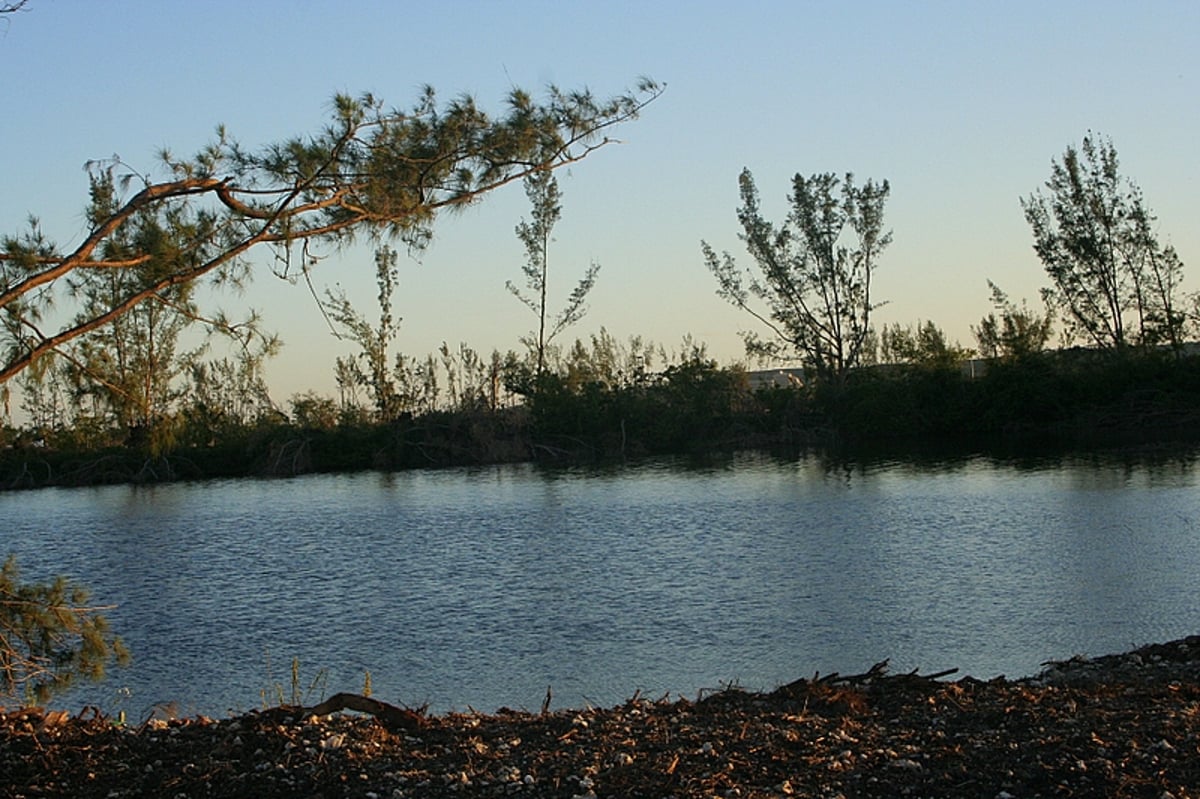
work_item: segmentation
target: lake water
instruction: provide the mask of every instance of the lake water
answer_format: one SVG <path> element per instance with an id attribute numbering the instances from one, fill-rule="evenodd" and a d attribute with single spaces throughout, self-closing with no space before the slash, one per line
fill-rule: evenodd
<path id="1" fill-rule="evenodd" d="M 87 703 L 142 719 L 156 703 L 174 702 L 179 713 L 224 716 L 291 693 L 291 662 L 298 658 L 303 688 L 323 676 L 308 702 L 341 690 L 360 691 L 369 671 L 375 697 L 442 710 L 538 709 L 549 685 L 555 708 L 616 704 L 635 694 L 685 696 L 731 684 L 763 690 L 818 672 L 858 673 L 889 657 L 894 671 L 958 669 L 979 678 L 1032 675 L 1047 658 L 1102 654 L 1197 633 L 1200 626 L 1200 495 L 1193 455 L 1144 460 L 1082 457 L 1012 462 L 979 456 L 923 463 L 837 464 L 813 454 L 790 460 L 748 453 L 702 467 L 667 460 L 610 470 L 544 470 L 526 465 L 390 474 L 375 473 L 0 494 L 0 555 L 13 551 L 30 580 L 64 572 L 91 587 L 96 603 L 117 603 L 109 619 L 134 652 L 133 665 L 54 703 L 77 708 Z"/>

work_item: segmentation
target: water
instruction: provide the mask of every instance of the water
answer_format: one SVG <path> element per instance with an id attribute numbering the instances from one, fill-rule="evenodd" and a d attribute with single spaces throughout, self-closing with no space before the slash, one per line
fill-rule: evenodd
<path id="1" fill-rule="evenodd" d="M 342 690 L 361 691 L 367 671 L 377 698 L 436 710 L 538 708 L 551 685 L 555 707 L 616 704 L 634 693 L 689 696 L 730 684 L 764 690 L 816 672 L 860 673 L 887 656 L 895 671 L 953 669 L 982 678 L 1033 674 L 1048 657 L 1107 653 L 1196 633 L 1200 614 L 1200 494 L 1191 457 L 1148 462 L 1081 458 L 1019 463 L 976 457 L 920 465 L 892 462 L 843 467 L 813 455 L 787 460 L 745 454 L 704 468 L 665 460 L 616 470 L 544 471 L 528 465 L 392 474 L 380 473 L 0 494 L 0 553 L 15 552 L 27 579 L 67 573 L 91 588 L 134 653 L 132 666 L 58 700 L 57 705 L 125 709 L 134 720 L 169 701 L 180 712 L 222 716 L 290 697 L 292 658 L 299 661 L 302 690 L 320 678 L 308 701 Z"/>

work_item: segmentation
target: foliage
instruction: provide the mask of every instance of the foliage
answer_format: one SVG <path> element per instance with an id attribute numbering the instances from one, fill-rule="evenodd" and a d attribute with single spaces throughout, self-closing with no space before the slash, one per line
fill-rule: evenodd
<path id="1" fill-rule="evenodd" d="M 535 356 L 535 377 L 539 380 L 545 371 L 547 347 L 564 329 L 580 321 L 586 313 L 585 299 L 594 286 L 600 267 L 598 263 L 592 263 L 571 293 L 563 309 L 550 322 L 547 330 L 549 248 L 553 227 L 561 217 L 560 194 L 555 176 L 549 170 L 529 174 L 524 181 L 525 190 L 532 207 L 532 221 L 519 223 L 515 230 L 526 249 L 527 259 L 522 268 L 525 277 L 527 294 L 510 281 L 506 283 L 507 289 L 538 316 L 537 332 L 522 340 Z"/>
<path id="2" fill-rule="evenodd" d="M 1046 194 L 1039 192 L 1022 200 L 1025 216 L 1033 231 L 1035 249 L 1053 284 L 1043 292 L 1048 303 L 1061 310 L 1067 333 L 1100 348 L 1120 348 L 1130 344 L 1153 346 L 1166 343 L 1178 350 L 1186 335 L 1186 318 L 1176 297 L 1182 277 L 1182 263 L 1172 247 L 1160 245 L 1153 230 L 1154 218 L 1145 206 L 1140 189 L 1120 174 L 1117 153 L 1111 141 L 1088 133 L 1079 149 L 1069 145 L 1060 161 L 1054 160 Z"/>
<path id="3" fill-rule="evenodd" d="M 623 459 L 669 453 L 706 454 L 740 448 L 940 441 L 995 435 L 1020 442 L 1031 435 L 1075 442 L 1200 437 L 1200 358 L 1178 357 L 1164 349 L 1105 352 L 1089 349 L 1029 353 L 1019 358 L 999 358 L 977 372 L 950 367 L 952 348 L 934 325 L 895 328 L 912 337 L 915 361 L 852 370 L 842 382 L 816 381 L 797 387 L 766 386 L 752 390 L 748 375 L 739 367 L 720 368 L 698 343 L 686 338 L 681 349 L 670 351 L 635 337 L 621 343 L 603 329 L 552 359 L 535 392 L 530 353 L 482 356 L 465 345 L 443 348 L 419 364 L 440 387 L 437 401 L 383 424 L 369 411 L 310 393 L 291 398 L 290 419 L 271 410 L 204 429 L 197 424 L 169 460 L 138 457 L 80 424 L 47 434 L 25 430 L 7 432 L 10 447 L 0 450 L 0 489 L 221 476 L 280 476 L 316 471 L 416 468 L 534 460 L 546 462 Z M 896 349 L 896 335 L 888 330 L 889 348 Z"/>
<path id="4" fill-rule="evenodd" d="M 973 351 L 947 342 L 945 334 L 932 320 L 914 326 L 903 326 L 898 323 L 885 325 L 880 336 L 880 358 L 883 363 L 906 363 L 931 368 L 953 368 L 973 355 Z"/>
<path id="5" fill-rule="evenodd" d="M 602 326 L 598 332 L 589 336 L 587 340 L 576 339 L 564 354 L 556 347 L 547 348 L 546 372 L 541 382 L 536 378 L 535 364 L 510 352 L 504 363 L 503 376 L 505 388 L 515 395 L 530 397 L 536 393 L 539 382 L 558 384 L 575 394 L 591 383 L 610 391 L 652 381 L 656 365 L 668 366 L 675 358 L 663 348 L 638 336 L 632 336 L 623 344 Z M 689 337 L 685 337 L 685 352 L 691 352 L 693 348 Z"/>
<path id="6" fill-rule="evenodd" d="M 263 375 L 264 358 L 270 353 L 244 351 L 234 358 L 224 358 L 198 362 L 192 365 L 186 403 L 181 410 L 182 422 L 180 442 L 192 445 L 215 444 L 220 440 L 237 435 L 238 431 L 281 416 L 270 396 Z"/>
<path id="7" fill-rule="evenodd" d="M 398 280 L 397 252 L 386 245 L 376 251 L 375 256 L 380 316 L 378 325 L 373 327 L 354 307 L 344 292 L 327 290 L 323 306 L 329 320 L 342 330 L 335 330 L 335 336 L 348 339 L 359 346 L 360 351 L 350 358 L 337 358 L 336 370 L 338 382 L 345 390 L 352 391 L 354 387 L 366 387 L 372 392 L 376 417 L 381 421 L 393 420 L 405 407 L 389 365 L 389 347 L 399 329 L 400 320 L 394 318 L 392 308 L 393 297 Z"/>
<path id="8" fill-rule="evenodd" d="M 568 352 L 561 366 L 567 385 L 576 390 L 592 382 L 612 389 L 623 388 L 642 384 L 649 380 L 656 363 L 668 368 L 675 359 L 662 348 L 637 336 L 631 336 L 625 344 L 621 343 L 602 326 L 598 333 L 590 335 L 587 342 L 577 339 Z M 683 352 L 677 359 L 684 360 L 694 357 L 705 358 L 704 346 L 697 346 L 689 338 L 685 338 Z"/>
<path id="9" fill-rule="evenodd" d="M 109 608 L 89 606 L 88 591 L 60 576 L 47 583 L 22 583 L 14 555 L 10 555 L 0 569 L 0 695 L 29 701 L 44 702 L 51 696 L 68 688 L 80 677 L 95 680 L 103 678 L 106 666 L 113 662 L 123 665 L 128 662 L 129 654 L 120 638 L 113 635 L 102 612 Z"/>
<path id="10" fill-rule="evenodd" d="M 730 436 L 736 440 L 739 423 L 757 410 L 749 391 L 746 373 L 741 367 L 720 368 L 716 362 L 698 352 L 682 361 L 669 366 L 662 375 L 667 385 L 661 389 L 664 395 L 659 419 L 672 419 L 676 428 L 661 446 L 667 450 L 695 450 L 710 446 L 721 448 L 728 445 Z"/>
<path id="11" fill-rule="evenodd" d="M 442 105 L 428 87 L 410 110 L 389 110 L 372 95 L 335 97 L 331 124 L 313 136 L 293 138 L 250 152 L 220 128 L 215 141 L 190 159 L 161 153 L 168 179 L 160 182 L 133 173 L 116 176 L 119 160 L 92 166 L 91 178 L 94 189 L 114 175 L 114 189 L 140 184 L 138 191 L 114 197 L 113 209 L 90 220 L 90 231 L 74 249 L 62 249 L 47 239 L 34 218 L 25 232 L 0 239 L 0 385 L 52 351 L 125 315 L 143 303 L 169 297 L 170 292 L 206 278 L 220 284 L 246 277 L 249 251 L 261 245 L 275 249 L 275 272 L 286 279 L 307 278 L 320 245 L 339 247 L 360 234 L 398 238 L 417 248 L 428 242 L 437 212 L 467 206 L 492 190 L 530 174 L 576 162 L 609 142 L 604 134 L 613 126 L 635 118 L 662 90 L 656 83 L 643 79 L 634 91 L 603 101 L 586 92 L 564 92 L 552 87 L 544 103 L 517 89 L 509 95 L 507 112 L 493 118 L 466 96 Z M 80 272 L 132 270 L 149 266 L 154 273 L 132 283 L 125 292 L 55 328 L 45 328 L 52 305 L 65 293 L 67 281 Z M 139 241 L 137 231 L 160 230 L 166 253 Z M 109 248 L 114 241 L 135 246 Z"/>
<path id="12" fill-rule="evenodd" d="M 450 410 L 459 411 L 485 410 L 496 411 L 502 404 L 502 386 L 505 359 L 495 350 L 487 360 L 464 342 L 454 351 L 444 341 L 439 351 L 447 385 L 447 403 Z"/>
<path id="13" fill-rule="evenodd" d="M 173 383 L 195 355 L 178 353 L 179 337 L 197 314 L 190 285 L 182 284 L 157 291 L 121 317 L 79 336 L 76 349 L 59 348 L 78 399 L 90 396 L 95 400 L 97 410 L 110 413 L 114 424 L 131 432 L 152 429 L 166 414 L 178 388 Z M 160 219 L 141 211 L 99 246 L 100 257 L 107 261 L 127 261 L 141 253 L 150 256 L 127 268 L 102 270 L 86 269 L 67 275 L 66 282 L 80 309 L 76 320 L 85 320 L 178 267 L 179 244 Z M 88 221 L 93 226 L 112 215 L 118 208 L 113 164 L 106 169 L 93 171 Z"/>
<path id="14" fill-rule="evenodd" d="M 259 332 L 256 314 L 236 325 L 220 315 L 203 321 L 192 298 L 192 284 L 171 285 L 146 293 L 146 299 L 103 325 L 87 326 L 86 321 L 180 268 L 190 230 L 141 209 L 95 248 L 103 263 L 125 263 L 121 268 L 80 268 L 62 277 L 68 297 L 77 309 L 74 321 L 88 327 L 20 374 L 32 416 L 51 429 L 96 429 L 128 445 L 144 448 L 156 456 L 170 450 L 181 431 L 181 420 L 176 414 L 182 401 L 190 397 L 188 378 L 195 374 L 208 343 L 183 351 L 180 338 L 197 322 L 226 335 L 242 349 L 257 341 L 262 357 L 274 351 L 278 341 Z M 117 161 L 104 166 L 92 165 L 91 200 L 87 213 L 88 224 L 98 225 L 118 211 Z"/>
<path id="15" fill-rule="evenodd" d="M 739 440 L 755 405 L 744 371 L 739 367 L 723 369 L 707 356 L 704 346 L 685 336 L 681 350 L 674 353 L 634 336 L 624 345 L 603 329 L 587 341 L 576 340 L 557 369 L 544 374 L 539 390 L 528 396 L 529 426 L 535 453 L 553 453 L 559 456 L 609 458 L 671 452 L 693 452 L 707 447 L 724 448 Z"/>
<path id="16" fill-rule="evenodd" d="M 884 207 L 890 190 L 887 181 L 856 186 L 850 173 L 842 181 L 832 173 L 793 177 L 792 210 L 785 225 L 778 229 L 761 216 L 758 193 L 748 168 L 739 177 L 742 205 L 737 214 L 743 230 L 740 236 L 762 273 L 762 279 L 740 269 L 728 252 L 719 258 L 708 244 L 701 242 L 706 264 L 718 281 L 718 295 L 765 324 L 774 338 L 762 341 L 755 333 L 743 333 L 747 354 L 770 358 L 794 354 L 821 379 L 842 381 L 849 370 L 860 363 L 871 331 L 871 314 L 877 306 L 871 298 L 871 281 L 879 257 L 891 240 L 891 233 L 883 230 Z M 847 233 L 855 240 L 852 246 L 841 243 Z M 766 305 L 763 311 L 751 303 L 757 300 Z"/>
<path id="17" fill-rule="evenodd" d="M 332 399 L 321 397 L 311 390 L 302 394 L 295 395 L 290 399 L 292 423 L 301 430 L 311 429 L 326 430 L 334 428 L 338 422 L 338 406 Z"/>
<path id="18" fill-rule="evenodd" d="M 264 337 L 254 349 L 237 349 L 228 357 L 203 360 L 201 348 L 181 357 L 175 355 L 172 330 L 155 327 L 155 303 L 149 302 L 113 322 L 110 330 L 95 331 L 81 338 L 70 359 L 61 351 L 41 359 L 17 378 L 32 428 L 59 446 L 91 449 L 117 445 L 160 457 L 180 446 L 216 443 L 277 412 L 267 390 L 262 371 L 265 359 L 273 353 L 278 341 Z"/>
<path id="19" fill-rule="evenodd" d="M 397 389 L 404 400 L 405 405 L 417 414 L 433 412 L 440 406 L 441 386 L 439 380 L 439 366 L 433 354 L 429 354 L 422 358 L 410 357 L 399 353 L 396 357 L 393 372 L 397 382 Z"/>
<path id="20" fill-rule="evenodd" d="M 1028 309 L 1024 301 L 1018 309 L 1000 288 L 989 280 L 993 306 L 1000 316 L 993 312 L 982 318 L 978 327 L 971 328 L 978 345 L 980 355 L 985 358 L 1021 359 L 1043 352 L 1052 334 L 1054 316 L 1053 309 L 1049 307 L 1040 315 Z"/>

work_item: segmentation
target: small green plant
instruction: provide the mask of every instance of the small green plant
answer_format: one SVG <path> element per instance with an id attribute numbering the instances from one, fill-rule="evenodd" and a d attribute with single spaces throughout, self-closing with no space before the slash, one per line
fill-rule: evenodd
<path id="1" fill-rule="evenodd" d="M 266 664 L 269 686 L 259 692 L 264 709 L 271 707 L 300 706 L 308 704 L 315 692 L 323 700 L 327 689 L 328 677 L 328 669 L 319 669 L 307 686 L 303 688 L 299 659 L 295 657 L 291 661 L 289 690 L 285 691 L 285 686 L 272 678 L 269 652 L 266 652 Z"/>
<path id="2" fill-rule="evenodd" d="M 372 694 L 372 682 L 370 670 L 365 670 L 364 679 L 364 684 L 362 694 L 365 697 L 370 698 Z"/>
<path id="3" fill-rule="evenodd" d="M 79 676 L 95 681 L 102 679 L 108 663 L 127 664 L 130 656 L 123 642 L 110 631 L 104 612 L 114 606 L 90 606 L 88 590 L 60 575 L 47 583 L 22 583 L 15 556 L 9 555 L 0 570 L 0 699 L 14 699 L 26 703 L 44 703 L 53 695 L 70 688 Z"/>

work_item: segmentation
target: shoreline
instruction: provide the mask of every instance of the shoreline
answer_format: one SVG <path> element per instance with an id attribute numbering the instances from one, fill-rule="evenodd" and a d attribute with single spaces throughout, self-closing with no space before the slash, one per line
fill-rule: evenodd
<path id="1" fill-rule="evenodd" d="M 881 459 L 922 461 L 928 459 L 959 459 L 980 456 L 1002 461 L 1092 455 L 1147 459 L 1192 457 L 1200 443 L 1200 422 L 1194 427 L 1139 428 L 1092 431 L 1090 435 L 1049 430 L 981 434 L 896 436 L 869 441 L 842 440 L 837 437 L 808 438 L 756 436 L 714 443 L 709 449 L 601 453 L 572 451 L 528 444 L 521 454 L 512 449 L 501 456 L 473 453 L 418 463 L 374 462 L 368 459 L 349 463 L 297 460 L 289 469 L 269 468 L 235 459 L 223 460 L 221 450 L 185 449 L 156 457 L 125 448 L 88 453 L 45 451 L 30 455 L 27 450 L 0 449 L 0 495 L 55 488 L 65 489 L 123 485 L 136 486 L 213 482 L 227 480 L 282 480 L 305 476 L 351 474 L 367 472 L 396 473 L 517 465 L 545 468 L 609 468 L 671 458 L 701 462 L 726 459 L 749 452 L 788 459 L 814 453 L 844 463 L 868 463 Z"/>
<path id="2" fill-rule="evenodd" d="M 312 796 L 409 797 L 518 796 L 535 797 L 672 796 L 954 797 L 1133 796 L 1182 799 L 1200 796 L 1200 635 L 1098 657 L 1048 661 L 1038 676 L 984 681 L 951 674 L 890 674 L 883 663 L 860 675 L 815 675 L 760 694 L 729 688 L 689 700 L 633 698 L 611 708 L 431 715 L 406 707 L 398 718 L 372 712 L 370 703 L 333 708 L 278 708 L 217 720 L 199 717 L 121 726 L 104 716 L 25 709 L 0 714 L 0 793 L 7 796 Z"/>

